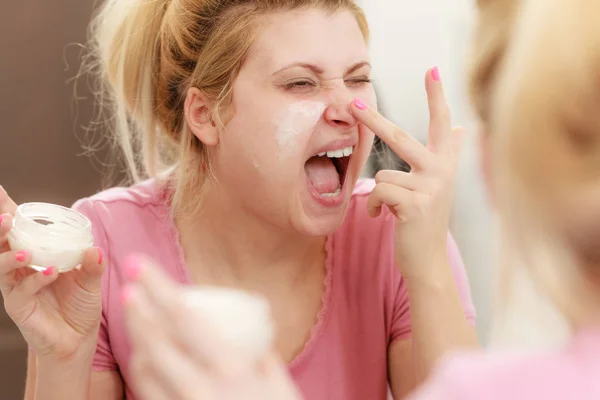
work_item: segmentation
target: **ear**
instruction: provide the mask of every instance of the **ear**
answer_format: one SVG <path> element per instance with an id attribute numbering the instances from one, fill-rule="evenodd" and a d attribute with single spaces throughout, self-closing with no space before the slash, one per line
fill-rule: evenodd
<path id="1" fill-rule="evenodd" d="M 185 119 L 187 124 L 193 135 L 197 137 L 201 142 L 207 146 L 214 146 L 218 144 L 219 140 L 219 133 L 213 119 L 210 106 L 205 97 L 198 88 L 190 88 L 187 93 L 184 105 Z"/>
<path id="2" fill-rule="evenodd" d="M 495 204 L 495 198 L 494 187 L 492 179 L 492 152 L 491 143 L 492 141 L 487 130 L 484 128 L 480 130 L 479 139 L 481 170 L 485 185 L 488 200 L 493 207 Z"/>

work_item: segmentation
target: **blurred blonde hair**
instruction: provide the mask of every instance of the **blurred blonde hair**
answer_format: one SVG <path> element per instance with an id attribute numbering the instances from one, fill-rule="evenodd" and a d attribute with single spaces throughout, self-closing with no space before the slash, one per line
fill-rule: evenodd
<path id="1" fill-rule="evenodd" d="M 101 109 L 108 110 L 110 126 L 120 146 L 133 182 L 149 177 L 156 178 L 173 175 L 172 210 L 185 212 L 197 209 L 200 191 L 210 170 L 208 149 L 186 128 L 183 105 L 188 89 L 192 87 L 199 88 L 213 108 L 209 112 L 222 129 L 233 111 L 229 109 L 233 85 L 260 26 L 265 21 L 263 17 L 273 13 L 312 8 L 330 12 L 346 9 L 353 13 L 367 41 L 369 28 L 362 10 L 351 0 L 106 0 L 99 9 L 91 24 L 91 36 L 92 63 L 87 67 L 98 75 L 102 84 L 98 94 Z"/>
<path id="2" fill-rule="evenodd" d="M 575 325 L 585 324 L 597 310 L 600 294 L 597 287 L 590 283 L 587 267 L 599 261 L 600 236 L 596 237 L 596 246 L 583 243 L 589 239 L 577 234 L 578 227 L 567 226 L 569 215 L 586 211 L 570 208 L 587 189 L 600 187 L 600 23 L 600 2 L 592 0 L 478 0 L 479 17 L 475 40 L 473 65 L 470 75 L 470 93 L 477 111 L 491 138 L 493 190 L 501 221 L 504 248 L 498 294 L 500 315 L 508 313 L 510 307 L 521 307 L 520 298 L 510 298 L 517 279 L 523 267 L 540 294 L 548 297 L 569 323 Z M 580 219 L 588 232 L 600 232 L 600 217 L 591 215 L 588 219 Z"/>

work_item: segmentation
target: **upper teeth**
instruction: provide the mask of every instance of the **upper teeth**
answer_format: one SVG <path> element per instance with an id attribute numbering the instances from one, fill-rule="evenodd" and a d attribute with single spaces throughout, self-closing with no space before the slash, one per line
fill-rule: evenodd
<path id="1" fill-rule="evenodd" d="M 344 157 L 349 156 L 351 155 L 353 151 L 353 146 L 349 146 L 342 149 L 335 150 L 319 153 L 318 152 L 318 156 L 322 156 L 327 155 L 327 157 L 332 158 L 340 158 Z"/>

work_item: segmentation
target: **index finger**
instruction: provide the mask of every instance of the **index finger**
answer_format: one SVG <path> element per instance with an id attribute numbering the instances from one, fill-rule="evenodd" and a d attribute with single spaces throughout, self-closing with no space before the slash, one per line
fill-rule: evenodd
<path id="1" fill-rule="evenodd" d="M 5 190 L 1 185 L 0 188 L 0 214 L 5 214 L 7 213 L 13 215 L 15 214 L 17 207 L 16 203 L 11 199 Z"/>
<path id="2" fill-rule="evenodd" d="M 435 152 L 441 152 L 450 155 L 453 151 L 452 145 L 451 118 L 450 109 L 444 93 L 443 84 L 442 84 L 438 67 L 433 67 L 428 70 L 425 79 L 425 85 L 427 94 L 428 106 L 430 115 L 429 138 L 428 146 Z"/>
<path id="3" fill-rule="evenodd" d="M 412 168 L 419 169 L 423 169 L 427 163 L 431 155 L 427 148 L 412 136 L 402 130 L 382 115 L 376 110 L 368 106 L 359 99 L 354 99 L 352 106 L 352 113 L 357 119 L 386 143 L 394 153 L 409 164 Z"/>

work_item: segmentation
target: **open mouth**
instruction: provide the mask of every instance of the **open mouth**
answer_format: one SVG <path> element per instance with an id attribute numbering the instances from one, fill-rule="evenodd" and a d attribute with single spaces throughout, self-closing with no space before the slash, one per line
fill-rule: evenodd
<path id="1" fill-rule="evenodd" d="M 309 182 L 318 194 L 323 197 L 330 197 L 337 196 L 341 192 L 346 176 L 353 149 L 352 145 L 344 148 L 321 153 L 310 158 L 305 165 L 305 169 Z"/>

